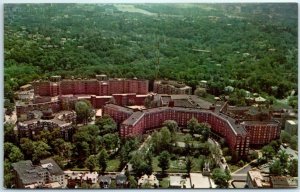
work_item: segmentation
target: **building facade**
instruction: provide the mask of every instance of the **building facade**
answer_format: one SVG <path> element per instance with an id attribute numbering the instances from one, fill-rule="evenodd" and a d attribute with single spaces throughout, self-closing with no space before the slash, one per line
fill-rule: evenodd
<path id="1" fill-rule="evenodd" d="M 103 76 L 99 75 L 94 79 L 63 79 L 62 81 L 60 76 L 55 76 L 51 77 L 50 81 L 40 81 L 34 82 L 34 94 L 42 96 L 50 96 L 67 95 L 71 94 L 76 95 L 87 95 L 106 96 L 114 94 L 130 93 L 143 94 L 148 94 L 148 80 L 128 79 L 108 79 Z"/>
<path id="2" fill-rule="evenodd" d="M 53 115 L 50 111 L 48 114 L 44 112 L 42 116 L 38 117 L 34 117 L 31 119 L 26 121 L 20 122 L 17 123 L 18 135 L 19 138 L 24 138 L 22 137 L 33 139 L 35 135 L 38 135 L 40 131 L 47 130 L 52 131 L 57 128 L 60 130 L 61 136 L 63 138 L 66 140 L 70 140 L 72 137 L 74 130 L 73 131 L 74 126 L 76 123 L 76 112 L 74 111 L 62 111 Z"/>
<path id="3" fill-rule="evenodd" d="M 245 156 L 248 154 L 250 145 L 251 146 L 268 144 L 271 140 L 278 139 L 280 135 L 280 123 L 274 120 L 262 121 L 241 121 L 238 119 L 233 118 L 221 112 L 217 109 L 211 107 L 211 110 L 204 109 L 177 107 L 161 107 L 135 111 L 122 107 L 114 105 L 106 105 L 103 113 L 111 116 L 120 124 L 119 135 L 122 137 L 134 136 L 142 134 L 154 129 L 161 127 L 164 121 L 169 120 L 173 120 L 177 122 L 179 126 L 185 127 L 191 118 L 195 118 L 200 122 L 204 122 L 211 125 L 211 131 L 221 137 L 225 138 L 232 153 L 239 157 Z"/>
<path id="4" fill-rule="evenodd" d="M 269 184 L 267 177 L 262 174 L 260 170 L 256 169 L 254 169 L 247 172 L 247 174 L 246 185 L 247 183 L 248 188 L 252 189 L 253 188 L 270 188 L 270 182 Z"/>
<path id="5" fill-rule="evenodd" d="M 22 161 L 17 162 L 12 164 L 15 177 L 14 183 L 16 188 L 45 188 L 47 184 L 59 182 L 60 188 L 65 185 L 64 184 L 64 173 L 54 160 L 50 158 L 47 159 L 43 160 L 40 161 L 40 165 L 33 165 L 31 161 L 30 160 Z"/>

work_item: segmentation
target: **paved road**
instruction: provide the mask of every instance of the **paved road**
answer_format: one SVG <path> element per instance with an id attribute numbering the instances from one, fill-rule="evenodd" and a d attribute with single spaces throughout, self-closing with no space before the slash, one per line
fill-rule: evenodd
<path id="1" fill-rule="evenodd" d="M 238 170 L 235 172 L 233 173 L 236 174 L 247 174 L 248 171 L 251 170 L 252 167 L 249 163 L 247 166 L 243 167 L 243 168 Z"/>
<path id="2" fill-rule="evenodd" d="M 234 188 L 245 188 L 246 182 L 244 181 L 232 181 L 231 184 Z"/>
<path id="3" fill-rule="evenodd" d="M 231 177 L 232 175 L 232 180 L 241 180 L 246 181 L 247 175 L 248 174 L 232 174 Z"/>
<path id="4" fill-rule="evenodd" d="M 254 160 L 252 161 L 251 162 L 247 164 L 243 167 L 237 170 L 231 174 L 232 178 L 232 180 L 242 180 L 246 181 L 248 171 L 252 169 L 251 163 L 257 160 Z"/>

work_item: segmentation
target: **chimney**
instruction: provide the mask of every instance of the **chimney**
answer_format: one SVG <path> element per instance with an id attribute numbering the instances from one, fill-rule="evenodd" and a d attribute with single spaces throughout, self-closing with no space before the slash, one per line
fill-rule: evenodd
<path id="1" fill-rule="evenodd" d="M 175 101 L 171 100 L 170 99 L 168 107 L 169 106 L 170 107 L 174 107 L 174 102 Z"/>

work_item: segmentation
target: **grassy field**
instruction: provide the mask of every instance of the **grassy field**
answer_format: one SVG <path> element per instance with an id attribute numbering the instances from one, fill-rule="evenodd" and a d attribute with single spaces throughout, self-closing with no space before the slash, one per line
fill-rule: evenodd
<path id="1" fill-rule="evenodd" d="M 111 172 L 113 172 L 118 171 L 120 163 L 120 160 L 118 159 L 112 159 L 114 160 L 109 160 L 107 163 L 107 167 L 106 171 Z"/>
<path id="2" fill-rule="evenodd" d="M 159 182 L 160 187 L 163 188 L 168 188 L 169 186 L 169 177 L 165 177 L 167 178 L 164 178 L 160 181 Z"/>
<path id="3" fill-rule="evenodd" d="M 180 166 L 179 161 L 180 160 L 170 160 L 170 165 L 168 170 L 166 171 L 171 172 L 186 172 L 185 167 L 185 163 L 186 162 L 182 161 Z M 153 160 L 153 164 L 152 162 L 153 167 L 153 171 L 157 171 L 155 172 L 161 171 L 161 169 L 158 165 L 159 161 L 158 163 L 158 157 L 154 157 Z"/>
<path id="4" fill-rule="evenodd" d="M 119 168 L 120 162 L 120 160 L 118 159 L 114 159 L 112 160 L 108 160 L 107 163 L 107 167 L 106 172 L 117 172 Z M 76 167 L 71 169 L 73 170 L 71 171 L 81 171 L 86 172 L 84 171 L 89 171 L 89 169 L 85 167 L 81 168 Z M 99 167 L 97 166 L 94 171 L 98 171 L 99 169 Z"/>

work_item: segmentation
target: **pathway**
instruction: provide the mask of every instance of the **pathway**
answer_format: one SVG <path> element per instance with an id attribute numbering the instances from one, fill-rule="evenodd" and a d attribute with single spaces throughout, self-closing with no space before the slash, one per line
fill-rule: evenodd
<path id="1" fill-rule="evenodd" d="M 125 174 L 126 167 L 128 167 L 128 170 L 131 171 L 132 169 L 132 165 L 128 162 L 124 167 L 120 173 L 121 174 Z M 151 135 L 150 134 L 147 138 L 142 144 L 139 148 L 138 151 L 140 151 L 145 145 L 148 141 L 149 140 L 151 139 Z"/>

